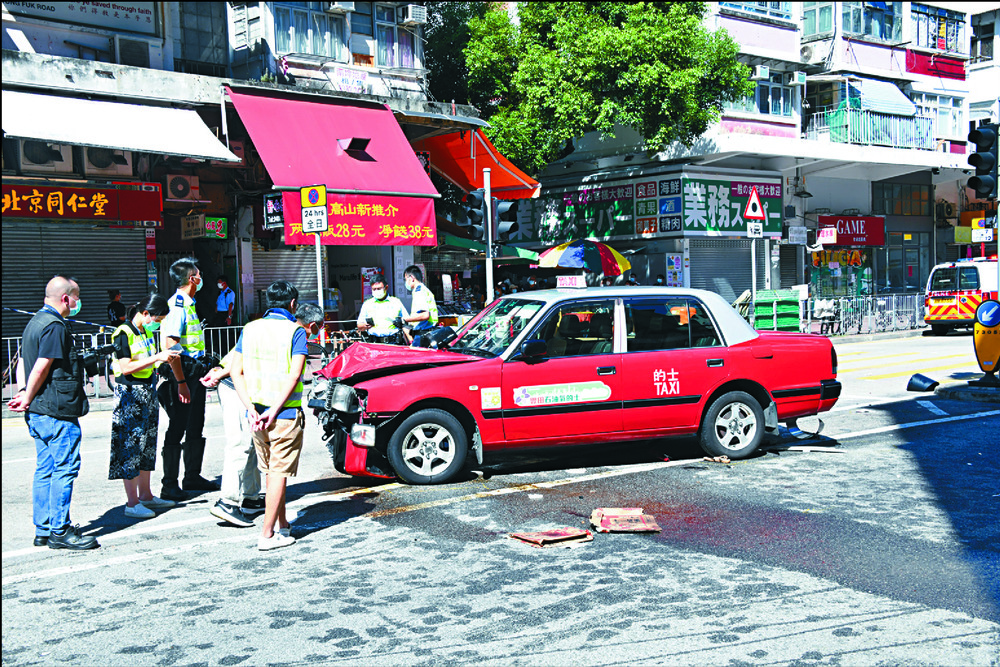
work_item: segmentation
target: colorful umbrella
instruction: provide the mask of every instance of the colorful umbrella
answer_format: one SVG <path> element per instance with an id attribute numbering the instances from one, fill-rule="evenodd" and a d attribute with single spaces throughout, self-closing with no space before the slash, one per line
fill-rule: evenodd
<path id="1" fill-rule="evenodd" d="M 577 239 L 546 250 L 539 257 L 538 266 L 548 268 L 581 268 L 591 272 L 612 276 L 620 275 L 626 270 L 631 268 L 630 262 L 626 258 L 609 246 L 599 242 L 582 239 Z"/>

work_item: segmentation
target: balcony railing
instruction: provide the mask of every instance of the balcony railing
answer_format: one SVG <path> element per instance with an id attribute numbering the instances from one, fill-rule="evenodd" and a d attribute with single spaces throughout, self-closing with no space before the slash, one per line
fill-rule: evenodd
<path id="1" fill-rule="evenodd" d="M 936 145 L 934 137 L 935 118 L 916 116 L 910 117 L 885 114 L 862 109 L 845 108 L 818 112 L 812 116 L 805 133 L 806 139 L 861 145 L 873 145 L 930 150 L 934 150 Z"/>

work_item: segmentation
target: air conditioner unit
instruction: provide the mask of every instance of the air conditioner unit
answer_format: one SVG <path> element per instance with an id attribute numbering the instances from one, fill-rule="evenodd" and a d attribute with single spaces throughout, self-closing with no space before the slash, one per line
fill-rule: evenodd
<path id="1" fill-rule="evenodd" d="M 946 202 L 937 202 L 935 207 L 936 211 L 936 218 L 939 220 L 943 220 L 955 217 L 956 213 L 955 205 L 953 203 L 945 201 Z"/>
<path id="2" fill-rule="evenodd" d="M 805 45 L 800 48 L 800 60 L 805 63 L 812 62 L 815 56 L 816 52 L 814 45 Z"/>
<path id="3" fill-rule="evenodd" d="M 768 66 L 758 65 L 754 69 L 751 79 L 756 81 L 767 80 L 770 78 L 770 71 Z"/>
<path id="4" fill-rule="evenodd" d="M 327 2 L 325 5 L 325 12 L 333 14 L 343 14 L 355 11 L 355 2 Z"/>
<path id="5" fill-rule="evenodd" d="M 57 174 L 73 174 L 73 162 L 72 147 L 68 145 L 57 144 L 41 141 L 24 139 L 19 141 L 19 168 L 22 173 Z"/>
<path id="6" fill-rule="evenodd" d="M 166 182 L 166 200 L 200 200 L 200 190 L 199 179 L 197 176 L 185 175 L 168 175 Z"/>
<path id="7" fill-rule="evenodd" d="M 116 62 L 119 64 L 146 68 L 150 68 L 150 43 L 146 41 L 135 39 L 131 39 L 117 35 L 115 37 L 115 50 Z"/>
<path id="8" fill-rule="evenodd" d="M 83 153 L 84 176 L 110 176 L 129 177 L 133 176 L 132 163 L 132 153 L 128 151 L 94 147 L 86 147 L 82 149 Z"/>
<path id="9" fill-rule="evenodd" d="M 401 8 L 402 17 L 400 23 L 407 25 L 423 25 L 427 23 L 427 11 L 425 6 L 410 4 Z"/>
<path id="10" fill-rule="evenodd" d="M 801 71 L 789 72 L 786 78 L 788 86 L 806 86 L 806 73 Z"/>

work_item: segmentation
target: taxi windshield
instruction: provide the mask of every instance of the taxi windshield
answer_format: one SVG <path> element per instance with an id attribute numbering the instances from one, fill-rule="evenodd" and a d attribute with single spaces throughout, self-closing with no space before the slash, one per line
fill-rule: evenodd
<path id="1" fill-rule="evenodd" d="M 503 299 L 469 327 L 460 333 L 460 337 L 450 345 L 449 349 L 455 352 L 491 357 L 497 356 L 507 349 L 514 340 L 542 308 L 544 302 L 519 299 Z"/>

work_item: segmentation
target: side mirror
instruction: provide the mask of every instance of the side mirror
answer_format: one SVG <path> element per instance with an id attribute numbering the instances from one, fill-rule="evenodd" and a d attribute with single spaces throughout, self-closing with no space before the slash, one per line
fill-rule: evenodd
<path id="1" fill-rule="evenodd" d="M 522 343 L 517 358 L 528 360 L 536 360 L 544 356 L 547 351 L 547 343 L 543 340 L 533 339 L 535 340 L 528 340 Z"/>
<path id="2" fill-rule="evenodd" d="M 446 349 L 449 344 L 456 339 L 456 332 L 451 326 L 432 329 L 431 333 L 421 336 L 421 346 L 436 349 Z"/>

